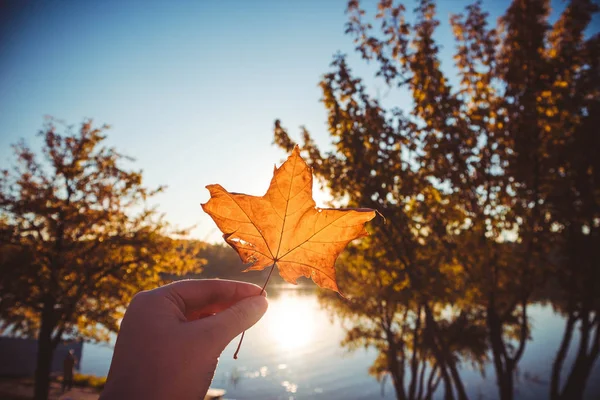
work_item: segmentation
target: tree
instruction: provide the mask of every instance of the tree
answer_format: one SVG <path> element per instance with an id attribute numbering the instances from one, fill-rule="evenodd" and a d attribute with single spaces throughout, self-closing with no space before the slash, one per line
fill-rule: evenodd
<path id="1" fill-rule="evenodd" d="M 600 215 L 597 164 L 598 135 L 593 127 L 598 125 L 598 46 L 600 34 L 585 38 L 584 32 L 597 8 L 590 0 L 572 0 L 553 27 L 548 24 L 549 4 L 548 0 L 514 0 L 495 29 L 478 1 L 466 8 L 466 13 L 449 17 L 457 44 L 454 58 L 460 83 L 454 86 L 441 67 L 439 48 L 434 36 L 439 22 L 433 0 L 420 0 L 414 12 L 415 22 L 409 23 L 404 5 L 388 0 L 380 0 L 374 22 L 356 0 L 348 2 L 347 33 L 354 37 L 357 51 L 365 61 L 376 63 L 377 75 L 390 88 L 412 96 L 412 108 L 407 112 L 386 108 L 370 97 L 363 81 L 352 75 L 344 56 L 336 55 L 333 64 L 334 72 L 325 74 L 321 83 L 333 150 L 323 155 L 305 128 L 302 133 L 304 151 L 311 157 L 313 167 L 338 201 L 379 209 L 389 223 L 377 228 L 372 243 L 380 255 L 367 261 L 379 264 L 382 258 L 395 261 L 410 283 L 401 290 L 413 290 L 433 332 L 441 332 L 435 309 L 445 302 L 479 311 L 486 327 L 501 400 L 514 398 L 514 376 L 530 335 L 527 308 L 535 290 L 545 284 L 549 277 L 559 275 L 569 311 L 564 340 L 556 358 L 552 392 L 557 399 L 560 373 L 573 330 L 579 320 L 584 331 L 577 360 L 563 391 L 563 398 L 580 398 L 591 367 L 600 350 L 598 294 L 598 243 Z M 447 344 L 433 336 L 432 349 L 446 387 L 445 398 L 466 398 Z M 276 120 L 275 143 L 287 149 L 293 142 Z M 425 283 L 435 281 L 436 273 L 446 279 L 441 292 L 450 291 L 457 296 L 442 296 Z M 392 280 L 385 290 L 397 291 Z"/>
<path id="2" fill-rule="evenodd" d="M 107 339 L 109 331 L 116 332 L 126 306 L 135 292 L 157 286 L 164 281 L 162 273 L 179 274 L 199 270 L 201 263 L 196 254 L 203 247 L 200 243 L 171 236 L 184 233 L 171 230 L 154 208 L 148 207 L 148 200 L 161 191 L 163 187 L 152 190 L 143 185 L 141 171 L 128 170 L 124 164 L 132 159 L 105 145 L 107 126 L 93 127 L 91 121 L 85 121 L 76 132 L 71 126 L 62 134 L 57 132 L 55 120 L 48 120 L 40 134 L 43 139 L 41 158 L 22 141 L 13 147 L 16 161 L 12 170 L 3 170 L 0 180 L 0 292 L 0 316 L 12 334 L 38 338 L 37 364 L 35 378 L 35 399 L 44 399 L 48 396 L 50 368 L 54 349 L 65 338 L 95 340 Z"/>
<path id="3" fill-rule="evenodd" d="M 368 96 L 361 80 L 352 76 L 344 57 L 338 56 L 333 63 L 335 72 L 326 74 L 321 84 L 329 117 L 330 132 L 335 150 L 323 155 L 315 145 L 307 131 L 303 132 L 303 150 L 315 172 L 326 184 L 335 198 L 344 200 L 349 207 L 368 207 L 378 209 L 387 223 L 376 225 L 369 244 L 376 248 L 376 255 L 367 259 L 374 264 L 371 270 L 365 267 L 364 274 L 385 266 L 388 276 L 379 287 L 378 294 L 362 292 L 362 296 L 378 296 L 387 301 L 384 293 L 390 292 L 397 299 L 387 308 L 389 315 L 362 310 L 362 317 L 372 315 L 374 324 L 381 325 L 390 350 L 386 357 L 398 397 L 402 399 L 402 387 L 404 362 L 396 360 L 404 357 L 403 336 L 398 338 L 394 327 L 403 326 L 402 316 L 406 313 L 420 316 L 414 320 L 423 322 L 423 332 L 441 378 L 447 398 L 466 398 L 465 389 L 458 372 L 459 361 L 452 353 L 452 344 L 445 340 L 443 327 L 451 325 L 453 321 L 441 317 L 441 309 L 456 302 L 465 286 L 455 268 L 453 238 L 465 227 L 465 215 L 450 194 L 440 191 L 414 167 L 415 157 L 418 151 L 415 138 L 416 126 L 397 110 L 387 115 L 377 101 Z M 275 130 L 275 142 L 289 151 L 294 144 L 277 120 Z M 418 392 L 413 388 L 407 396 L 412 399 Z M 397 296 L 406 298 L 402 302 Z"/>
<path id="4" fill-rule="evenodd" d="M 469 362 L 481 368 L 485 365 L 487 348 L 485 326 L 476 308 L 467 306 L 456 309 L 444 306 L 456 294 L 448 294 L 450 287 L 443 281 L 449 277 L 454 282 L 452 267 L 446 264 L 446 271 L 437 271 L 435 267 L 422 272 L 422 277 L 427 278 L 430 289 L 429 302 L 435 310 L 430 317 L 426 314 L 423 293 L 411 289 L 413 282 L 405 271 L 386 256 L 381 246 L 373 243 L 375 234 L 350 247 L 341 257 L 338 280 L 347 299 L 342 299 L 326 290 L 318 293 L 322 304 L 333 314 L 342 321 L 347 330 L 343 345 L 353 350 L 364 347 L 372 347 L 378 350 L 379 354 L 369 371 L 380 381 L 390 377 L 398 399 L 431 399 L 442 381 L 447 396 L 456 391 L 459 384 L 449 371 L 450 365 Z M 440 356 L 442 348 L 446 355 Z"/>
<path id="5" fill-rule="evenodd" d="M 547 81 L 545 90 L 541 93 L 540 110 L 544 117 L 543 128 L 548 134 L 546 158 L 553 160 L 550 175 L 553 185 L 546 185 L 548 193 L 545 199 L 552 226 L 560 252 L 555 266 L 551 270 L 558 284 L 556 307 L 566 316 L 565 333 L 553 365 L 550 395 L 551 399 L 577 399 L 583 397 L 586 382 L 600 353 L 600 236 L 600 182 L 598 175 L 600 164 L 597 154 L 600 144 L 600 137 L 598 133 L 600 105 L 600 33 L 586 39 L 584 34 L 593 14 L 599 11 L 598 5 L 587 1 L 572 1 L 551 29 L 548 40 L 551 45 L 544 54 L 546 59 Z M 560 380 L 566 355 L 572 341 L 573 333 L 577 327 L 581 331 L 575 359 L 565 379 Z"/>

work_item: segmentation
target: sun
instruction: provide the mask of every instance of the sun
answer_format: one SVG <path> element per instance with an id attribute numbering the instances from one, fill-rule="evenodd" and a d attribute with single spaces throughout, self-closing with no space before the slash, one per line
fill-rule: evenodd
<path id="1" fill-rule="evenodd" d="M 312 343 L 315 337 L 316 327 L 314 309 L 314 304 L 301 297 L 291 293 L 285 293 L 269 308 L 267 329 L 274 342 L 283 350 L 290 351 L 296 351 L 306 347 Z"/>

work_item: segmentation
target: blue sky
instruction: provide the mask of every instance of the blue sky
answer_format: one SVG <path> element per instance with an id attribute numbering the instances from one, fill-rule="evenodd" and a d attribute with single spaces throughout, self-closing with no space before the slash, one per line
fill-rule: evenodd
<path id="1" fill-rule="evenodd" d="M 354 55 L 352 39 L 344 34 L 346 0 L 268 1 L 20 1 L 2 2 L 0 10 L 0 168 L 10 165 L 10 145 L 23 137 L 34 147 L 40 144 L 35 135 L 43 125 L 43 115 L 50 115 L 76 125 L 86 118 L 93 118 L 97 124 L 110 123 L 109 142 L 123 152 L 136 158 L 135 167 L 143 169 L 146 183 L 152 186 L 167 184 L 168 190 L 156 200 L 169 220 L 180 227 L 195 225 L 194 237 L 215 241 L 221 238 L 213 223 L 198 206 L 208 199 L 207 184 L 219 183 L 231 191 L 262 195 L 268 186 L 274 165 L 285 158 L 285 153 L 271 145 L 273 121 L 279 117 L 294 136 L 300 125 L 306 125 L 321 146 L 327 144 L 326 113 L 319 101 L 321 95 L 317 85 L 322 75 L 327 72 L 334 52 L 349 53 L 353 70 L 368 81 L 372 93 L 385 93 L 385 85 L 370 78 L 372 70 Z M 437 34 L 443 49 L 442 65 L 450 69 L 453 44 L 447 21 L 449 13 L 462 11 L 468 0 L 440 1 L 439 15 L 443 22 Z M 483 4 L 494 20 L 505 10 L 508 2 L 487 0 Z M 385 100 L 406 107 L 410 105 L 409 99 L 396 96 Z M 555 0 L 552 5 L 561 10 L 565 5 Z"/>

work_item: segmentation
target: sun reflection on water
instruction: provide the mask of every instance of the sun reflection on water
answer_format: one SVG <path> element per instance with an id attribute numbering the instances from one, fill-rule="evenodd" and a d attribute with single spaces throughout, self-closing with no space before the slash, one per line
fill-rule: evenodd
<path id="1" fill-rule="evenodd" d="M 269 320 L 267 329 L 273 340 L 283 350 L 298 350 L 308 346 L 314 340 L 316 328 L 314 313 L 314 304 L 299 296 L 292 294 L 281 294 L 283 295 L 270 305 L 268 313 Z"/>

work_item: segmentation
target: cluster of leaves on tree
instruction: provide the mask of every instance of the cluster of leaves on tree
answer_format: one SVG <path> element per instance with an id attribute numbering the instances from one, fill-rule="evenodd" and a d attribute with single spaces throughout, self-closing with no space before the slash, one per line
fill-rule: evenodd
<path id="1" fill-rule="evenodd" d="M 200 270 L 202 262 L 198 255 L 204 244 L 183 239 L 184 232 L 171 229 L 148 201 L 164 188 L 150 189 L 143 185 L 141 171 L 128 170 L 126 163 L 133 161 L 105 144 L 107 126 L 96 128 L 87 120 L 77 129 L 66 127 L 67 133 L 57 133 L 56 122 L 50 119 L 40 133 L 43 143 L 41 157 L 23 142 L 14 146 L 16 161 L 13 170 L 3 170 L 0 179 L 0 313 L 3 333 L 38 338 L 35 398 L 40 400 L 47 397 L 53 349 L 64 339 L 107 340 L 109 332 L 116 332 L 126 306 L 135 293 L 164 283 L 165 274 L 178 275 Z"/>
<path id="2" fill-rule="evenodd" d="M 351 299 L 346 303 L 324 293 L 325 303 L 352 322 L 346 341 L 349 346 L 373 345 L 382 352 L 372 372 L 390 374 L 399 399 L 428 399 L 441 381 L 445 399 L 468 398 L 458 368 L 466 360 L 482 365 L 489 347 L 501 399 L 513 399 L 516 370 L 530 334 L 527 310 L 538 289 L 553 283 L 552 299 L 566 316 L 565 335 L 556 356 L 550 381 L 551 399 L 581 398 L 593 365 L 600 351 L 600 241 L 600 182 L 598 178 L 600 139 L 597 130 L 600 125 L 600 34 L 584 35 L 597 6 L 588 0 L 572 0 L 554 24 L 548 24 L 549 4 L 548 0 L 514 0 L 494 29 L 478 2 L 467 7 L 465 12 L 449 18 L 456 40 L 455 65 L 458 79 L 452 80 L 443 71 L 434 32 L 439 24 L 433 0 L 420 0 L 411 21 L 403 5 L 381 0 L 373 23 L 357 1 L 349 1 L 347 31 L 355 40 L 357 53 L 376 66 L 376 74 L 388 87 L 413 98 L 410 112 L 384 106 L 370 94 L 363 80 L 353 76 L 345 57 L 338 54 L 320 84 L 333 148 L 323 154 L 307 131 L 303 128 L 301 146 L 314 170 L 338 202 L 378 209 L 388 222 L 374 226 L 374 235 L 347 254 L 341 266 L 340 287 Z M 582 332 L 574 363 L 562 378 L 564 359 L 577 326 Z M 275 143 L 289 151 L 295 143 L 276 120 Z"/>

